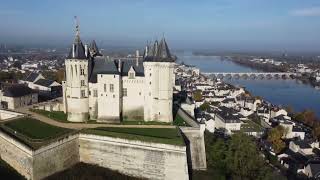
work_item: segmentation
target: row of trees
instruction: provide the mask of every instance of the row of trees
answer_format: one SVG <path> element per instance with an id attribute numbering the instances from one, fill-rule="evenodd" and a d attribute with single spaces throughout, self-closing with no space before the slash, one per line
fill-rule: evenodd
<path id="1" fill-rule="evenodd" d="M 223 139 L 210 135 L 206 134 L 206 139 L 207 163 L 209 171 L 214 171 L 215 177 L 218 177 L 220 179 L 230 179 L 228 178 L 237 179 L 260 180 L 276 178 L 277 175 L 273 173 L 271 168 L 266 164 L 257 147 L 254 141 L 254 139 L 242 133 L 235 133 L 231 138 L 227 140 Z"/>

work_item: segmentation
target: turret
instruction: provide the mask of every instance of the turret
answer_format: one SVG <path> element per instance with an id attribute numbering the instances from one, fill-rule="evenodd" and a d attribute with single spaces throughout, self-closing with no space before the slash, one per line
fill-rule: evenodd
<path id="1" fill-rule="evenodd" d="M 85 48 L 80 38 L 80 34 L 78 22 L 77 21 L 76 28 L 76 33 L 74 42 L 71 47 L 70 51 L 65 61 L 66 75 L 66 80 L 63 84 L 63 98 L 64 102 L 65 110 L 68 115 L 68 121 L 78 122 L 82 122 L 88 120 L 88 84 L 89 66 L 88 66 L 90 58 L 88 55 L 88 48 Z"/>
<path id="2" fill-rule="evenodd" d="M 160 42 L 159 44 L 156 40 L 152 46 L 148 45 L 145 51 L 144 58 L 145 85 L 145 102 L 144 117 L 145 121 L 151 121 L 172 122 L 173 119 L 172 114 L 172 105 L 173 87 L 174 75 L 173 70 L 175 61 L 172 57 L 166 41 L 164 37 Z"/>

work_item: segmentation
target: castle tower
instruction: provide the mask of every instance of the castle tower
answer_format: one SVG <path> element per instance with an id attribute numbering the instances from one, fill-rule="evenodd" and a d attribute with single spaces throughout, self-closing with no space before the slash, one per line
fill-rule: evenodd
<path id="1" fill-rule="evenodd" d="M 174 78 L 174 67 L 175 61 L 172 57 L 164 37 L 159 43 L 156 41 L 153 46 L 147 46 L 144 55 L 144 60 L 145 84 L 145 93 L 144 91 L 145 96 L 144 117 L 145 121 L 150 121 L 173 122 L 172 110 L 172 106 L 173 88 L 172 82 Z"/>
<path id="2" fill-rule="evenodd" d="M 63 96 L 65 111 L 68 116 L 68 121 L 77 122 L 83 122 L 88 120 L 88 110 L 89 112 L 88 103 L 88 90 L 89 92 L 88 84 L 89 66 L 90 54 L 87 47 L 82 44 L 80 37 L 79 26 L 77 22 L 76 30 L 76 34 L 74 42 L 72 45 L 70 52 L 68 56 L 65 60 L 66 80 L 63 84 Z"/>

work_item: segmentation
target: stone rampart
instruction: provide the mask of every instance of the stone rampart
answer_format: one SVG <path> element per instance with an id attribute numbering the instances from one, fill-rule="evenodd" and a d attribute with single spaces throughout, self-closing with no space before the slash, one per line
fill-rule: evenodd
<path id="1" fill-rule="evenodd" d="M 110 137 L 84 134 L 76 134 L 63 137 L 54 141 L 47 145 L 35 150 L 20 142 L 5 133 L 0 131 L 0 157 L 21 174 L 28 179 L 41 179 L 68 168 L 77 163 L 82 162 L 96 165 L 118 171 L 127 175 L 151 179 L 175 179 L 179 176 L 179 179 L 189 179 L 187 161 L 186 146 L 179 146 L 164 144 L 136 141 Z"/>
<path id="2" fill-rule="evenodd" d="M 80 161 L 85 163 L 94 164 L 114 170 L 127 175 L 152 179 L 169 179 L 167 180 L 176 179 L 189 179 L 188 174 L 186 150 L 186 146 L 179 146 L 164 144 L 153 143 L 137 141 L 101 136 L 84 134 L 80 134 L 79 139 L 80 151 Z"/>

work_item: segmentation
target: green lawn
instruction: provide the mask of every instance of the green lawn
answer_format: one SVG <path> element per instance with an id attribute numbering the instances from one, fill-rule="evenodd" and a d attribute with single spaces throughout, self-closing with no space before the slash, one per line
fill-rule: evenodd
<path id="1" fill-rule="evenodd" d="M 84 130 L 83 133 L 93 134 L 105 136 L 116 137 L 125 139 L 136 140 L 159 143 L 178 145 L 183 146 L 184 144 L 183 140 L 180 134 L 178 129 L 174 128 L 126 128 L 106 127 L 99 127 L 97 128 Z"/>
<path id="2" fill-rule="evenodd" d="M 67 114 L 66 114 L 62 111 L 50 111 L 35 109 L 31 109 L 30 111 L 40 114 L 49 118 L 60 122 L 64 122 L 64 123 L 68 122 L 67 119 Z"/>
<path id="3" fill-rule="evenodd" d="M 177 114 L 173 122 L 174 125 L 179 126 L 186 126 L 190 127 L 190 125 L 189 124 L 185 122 L 183 118 Z"/>
<path id="4" fill-rule="evenodd" d="M 141 120 L 142 121 L 132 120 L 133 121 L 129 120 L 125 120 L 123 121 L 119 124 L 128 125 L 172 125 L 172 123 L 166 122 L 149 121 L 145 121 Z"/>
<path id="5" fill-rule="evenodd" d="M 53 138 L 71 131 L 70 129 L 67 129 L 50 125 L 35 119 L 24 117 L 26 118 L 22 118 L 4 123 L 4 126 L 9 128 L 31 139 L 35 139 L 39 140 L 44 139 Z"/>

